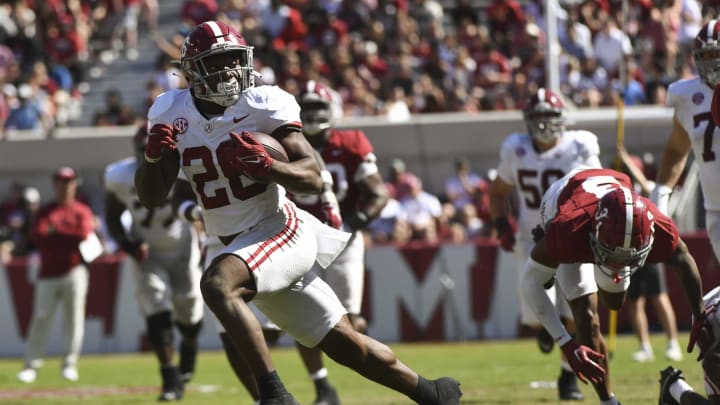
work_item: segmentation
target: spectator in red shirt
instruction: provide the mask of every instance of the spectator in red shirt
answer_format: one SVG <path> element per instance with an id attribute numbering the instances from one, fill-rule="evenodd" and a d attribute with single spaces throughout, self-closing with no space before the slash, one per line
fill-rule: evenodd
<path id="1" fill-rule="evenodd" d="M 88 269 L 82 258 L 79 247 L 94 231 L 94 215 L 88 206 L 76 200 L 77 184 L 77 174 L 71 167 L 63 167 L 54 172 L 53 181 L 56 199 L 40 208 L 37 213 L 36 220 L 32 228 L 32 235 L 39 251 L 41 264 L 34 296 L 34 311 L 28 337 L 28 344 L 25 355 L 25 367 L 17 376 L 20 381 L 30 383 L 35 381 L 38 369 L 42 364 L 53 315 L 57 306 L 64 308 L 65 334 L 67 339 L 62 362 L 61 376 L 70 381 L 78 381 L 77 362 L 81 351 L 84 334 L 85 310 L 85 302 L 89 277 Z"/>

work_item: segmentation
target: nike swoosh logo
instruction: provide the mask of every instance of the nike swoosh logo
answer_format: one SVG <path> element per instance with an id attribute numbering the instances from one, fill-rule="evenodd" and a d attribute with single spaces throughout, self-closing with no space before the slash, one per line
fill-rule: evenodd
<path id="1" fill-rule="evenodd" d="M 246 115 L 241 117 L 234 117 L 233 119 L 233 123 L 238 123 L 240 122 L 249 116 L 249 114 Z"/>

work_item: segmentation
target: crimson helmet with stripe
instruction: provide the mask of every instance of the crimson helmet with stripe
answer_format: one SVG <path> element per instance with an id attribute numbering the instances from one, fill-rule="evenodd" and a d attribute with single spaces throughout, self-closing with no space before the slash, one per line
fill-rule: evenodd
<path id="1" fill-rule="evenodd" d="M 711 88 L 715 88 L 720 82 L 720 20 L 711 20 L 704 24 L 694 39 L 693 55 L 696 67 L 700 76 Z"/>
<path id="2" fill-rule="evenodd" d="M 255 73 L 253 69 L 253 47 L 248 45 L 242 35 L 230 25 L 220 21 L 207 21 L 198 25 L 187 35 L 181 48 L 181 66 L 195 97 L 223 106 L 228 106 L 233 104 L 238 100 L 241 93 L 254 86 Z"/>
<path id="3" fill-rule="evenodd" d="M 590 242 L 595 258 L 595 264 L 599 265 L 603 270 L 611 273 L 613 278 L 623 278 L 629 276 L 638 268 L 643 266 L 652 248 L 654 233 L 654 218 L 649 207 L 650 202 L 629 188 L 619 187 L 607 193 L 599 199 L 590 236 Z"/>
<path id="4" fill-rule="evenodd" d="M 565 120 L 565 107 L 561 98 L 554 92 L 548 89 L 541 88 L 527 99 L 523 112 L 524 117 L 529 134 L 537 141 L 546 144 L 552 143 L 561 136 L 564 130 Z"/>

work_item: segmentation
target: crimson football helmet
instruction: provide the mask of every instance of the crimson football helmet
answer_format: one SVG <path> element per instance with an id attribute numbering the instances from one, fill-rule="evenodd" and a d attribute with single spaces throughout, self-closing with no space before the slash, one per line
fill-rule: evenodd
<path id="1" fill-rule="evenodd" d="M 699 31 L 694 41 L 693 54 L 695 64 L 700 76 L 710 87 L 714 89 L 716 85 L 720 83 L 720 20 L 710 20 Z"/>
<path id="2" fill-rule="evenodd" d="M 523 113 L 529 134 L 537 141 L 544 144 L 551 143 L 561 136 L 565 125 L 565 109 L 563 101 L 557 94 L 550 90 L 541 87 L 538 91 L 527 100 Z"/>
<path id="3" fill-rule="evenodd" d="M 253 46 L 248 46 L 243 36 L 233 28 L 220 21 L 206 21 L 193 29 L 185 39 L 181 49 L 181 67 L 187 78 L 193 93 L 194 97 L 227 107 L 233 104 L 238 100 L 241 93 L 254 86 L 255 73 L 253 69 Z"/>
<path id="4" fill-rule="evenodd" d="M 648 206 L 648 201 L 634 191 L 623 187 L 619 187 L 605 194 L 597 203 L 597 209 L 593 222 L 593 231 L 590 235 L 590 243 L 595 259 L 595 264 L 599 265 L 603 273 L 614 279 L 623 279 L 627 277 L 644 264 L 651 250 L 654 238 L 654 218 Z"/>
<path id="5" fill-rule="evenodd" d="M 323 84 L 310 79 L 306 84 L 302 92 L 298 97 L 298 103 L 301 108 L 301 120 L 303 124 L 303 133 L 310 136 L 313 136 L 321 134 L 332 126 L 333 111 L 332 110 L 334 101 L 333 99 L 332 90 Z"/>

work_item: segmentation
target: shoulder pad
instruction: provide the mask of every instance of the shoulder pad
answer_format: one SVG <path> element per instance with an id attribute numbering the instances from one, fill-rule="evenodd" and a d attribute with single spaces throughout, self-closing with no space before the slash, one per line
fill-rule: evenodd
<path id="1" fill-rule="evenodd" d="M 669 85 L 668 90 L 668 97 L 684 97 L 691 96 L 692 94 L 702 90 L 703 86 L 707 86 L 698 78 L 694 78 L 690 79 L 679 80 L 674 82 Z"/>
<path id="2" fill-rule="evenodd" d="M 104 173 L 104 183 L 106 187 L 111 184 L 123 182 L 131 173 L 134 178 L 135 166 L 135 158 L 130 157 L 112 163 L 107 166 Z"/>
<path id="3" fill-rule="evenodd" d="M 513 149 L 518 146 L 528 145 L 532 143 L 532 141 L 529 135 L 520 133 L 513 133 L 506 138 L 503 142 L 502 147 L 504 149 L 509 148 Z"/>
<path id="4" fill-rule="evenodd" d="M 173 104 L 177 95 L 178 95 L 180 91 L 188 91 L 186 90 L 175 89 L 163 93 L 158 96 L 153 103 L 148 112 L 148 120 L 152 121 L 156 119 L 169 110 Z"/>
<path id="5" fill-rule="evenodd" d="M 277 86 L 262 86 L 256 89 L 262 92 L 263 102 L 268 110 L 275 111 L 285 109 L 293 105 L 297 106 L 298 112 L 300 108 L 294 96 Z"/>

